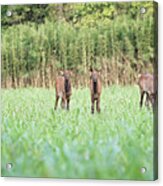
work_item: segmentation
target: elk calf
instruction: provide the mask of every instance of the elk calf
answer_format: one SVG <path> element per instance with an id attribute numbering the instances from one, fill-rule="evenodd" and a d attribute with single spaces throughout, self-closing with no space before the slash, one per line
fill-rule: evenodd
<path id="1" fill-rule="evenodd" d="M 96 101 L 96 108 L 97 112 L 100 112 L 100 97 L 102 89 L 102 87 L 99 75 L 97 71 L 91 69 L 90 71 L 91 73 L 90 79 L 90 83 L 91 99 L 91 112 L 93 115 L 94 111 L 94 105 Z"/>
<path id="2" fill-rule="evenodd" d="M 157 87 L 156 85 L 157 81 L 156 77 L 152 76 L 154 75 L 148 74 L 141 74 L 140 76 L 139 74 L 138 86 L 139 84 L 140 92 L 140 106 L 141 108 L 143 104 L 143 100 L 145 93 L 146 95 L 146 100 L 145 105 L 149 107 L 150 102 L 153 107 L 156 101 L 157 93 Z"/>
<path id="3" fill-rule="evenodd" d="M 56 110 L 57 108 L 58 102 L 60 97 L 62 99 L 61 103 L 61 107 L 63 108 L 67 108 L 67 110 L 69 110 L 69 106 L 71 93 L 71 86 L 70 75 L 69 71 L 64 71 L 63 75 L 58 76 L 56 79 L 55 90 L 56 88 L 56 100 L 54 109 Z"/>

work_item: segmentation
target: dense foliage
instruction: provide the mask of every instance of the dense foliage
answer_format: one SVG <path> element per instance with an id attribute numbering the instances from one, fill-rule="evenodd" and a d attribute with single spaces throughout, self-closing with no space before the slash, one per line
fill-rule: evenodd
<path id="1" fill-rule="evenodd" d="M 54 79 L 57 72 L 62 69 L 72 69 L 74 84 L 79 85 L 87 84 L 90 65 L 100 71 L 104 84 L 126 84 L 135 82 L 138 73 L 148 71 L 153 73 L 153 64 L 156 60 L 154 53 L 154 49 L 156 45 L 154 35 L 157 31 L 157 27 L 155 21 L 156 15 L 154 2 L 110 3 L 104 3 L 63 4 L 45 5 L 24 5 L 2 6 L 2 87 L 9 87 L 34 86 L 49 87 L 54 86 Z M 147 10 L 145 14 L 140 14 L 140 9 L 143 5 Z M 6 14 L 7 9 L 11 11 L 12 15 L 7 18 Z"/>

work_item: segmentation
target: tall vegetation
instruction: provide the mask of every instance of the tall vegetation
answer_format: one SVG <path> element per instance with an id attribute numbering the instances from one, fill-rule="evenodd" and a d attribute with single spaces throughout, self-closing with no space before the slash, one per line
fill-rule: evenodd
<path id="1" fill-rule="evenodd" d="M 155 26 L 155 16 L 156 18 L 155 5 L 153 2 L 142 2 L 136 3 L 98 3 L 66 4 L 45 5 L 5 6 L 2 7 L 2 86 L 15 88 L 25 86 L 48 87 L 53 87 L 55 76 L 58 71 L 65 69 L 72 70 L 73 74 L 72 78 L 76 86 L 88 84 L 88 77 L 90 65 L 100 71 L 102 78 L 104 84 L 123 84 L 134 83 L 137 78 L 137 74 L 146 71 L 153 72 L 153 64 L 155 61 L 154 47 L 155 49 L 154 33 L 158 32 Z M 146 13 L 141 15 L 139 10 L 142 6 L 146 8 Z M 14 13 L 10 17 L 6 17 L 6 10 L 10 10 Z"/>
<path id="2" fill-rule="evenodd" d="M 2 176 L 37 177 L 74 178 L 101 179 L 154 180 L 154 167 L 156 164 L 154 160 L 154 136 L 153 111 L 143 107 L 140 113 L 139 104 L 139 92 L 137 87 L 131 86 L 112 86 L 103 88 L 101 103 L 101 114 L 95 114 L 93 117 L 90 112 L 89 88 L 78 89 L 74 89 L 73 94 L 73 101 L 70 112 L 61 111 L 60 109 L 54 112 L 52 111 L 54 102 L 54 91 L 45 89 L 33 88 L 29 88 L 13 90 L 2 90 L 2 133 L 1 137 L 2 145 Z M 11 171 L 6 170 L 6 162 L 14 163 Z M 144 174 L 140 171 L 142 167 L 146 167 L 147 170 Z"/>

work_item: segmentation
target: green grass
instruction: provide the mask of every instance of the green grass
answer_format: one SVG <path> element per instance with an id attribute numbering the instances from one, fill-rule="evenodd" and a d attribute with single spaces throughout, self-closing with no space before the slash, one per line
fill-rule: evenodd
<path id="1" fill-rule="evenodd" d="M 138 88 L 129 86 L 125 87 L 117 86 L 111 86 L 113 87 L 103 88 L 101 99 L 101 113 L 92 115 L 90 111 L 90 94 L 87 88 L 83 89 L 73 90 L 73 94 L 71 100 L 69 113 L 59 107 L 57 111 L 53 110 L 55 98 L 55 90 L 50 90 L 33 88 L 12 90 L 2 90 L 2 103 L 3 107 L 2 112 L 2 176 L 38 177 L 75 178 L 119 179 L 153 180 L 153 112 L 144 107 L 140 111 L 139 104 L 139 92 Z M 10 171 L 6 170 L 6 163 L 13 162 L 13 167 Z M 147 167 L 147 172 L 143 174 L 140 171 L 141 167 Z"/>

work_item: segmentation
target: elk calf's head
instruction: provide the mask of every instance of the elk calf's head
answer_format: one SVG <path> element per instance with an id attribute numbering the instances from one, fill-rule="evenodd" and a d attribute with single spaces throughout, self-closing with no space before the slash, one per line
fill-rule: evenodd
<path id="1" fill-rule="evenodd" d="M 93 86 L 93 93 L 96 94 L 97 93 L 97 89 L 98 77 L 98 73 L 95 71 L 93 71 L 90 78 L 91 78 Z"/>

